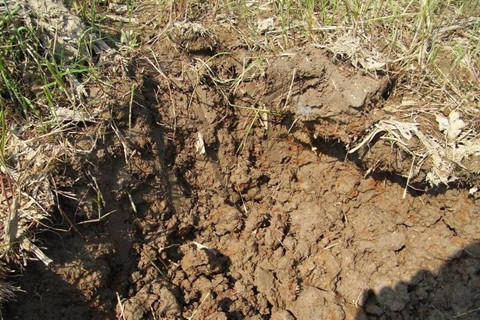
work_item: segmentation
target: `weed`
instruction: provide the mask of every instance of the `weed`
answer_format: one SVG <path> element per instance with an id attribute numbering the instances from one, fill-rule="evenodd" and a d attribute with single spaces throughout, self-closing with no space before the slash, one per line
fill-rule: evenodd
<path id="1" fill-rule="evenodd" d="M 197 80 L 198 82 L 203 76 L 203 70 L 206 70 L 209 79 L 210 79 L 218 86 L 229 86 L 230 92 L 234 94 L 241 83 L 247 81 L 251 81 L 259 75 L 255 73 L 255 69 L 257 69 L 266 61 L 263 57 L 249 58 L 244 58 L 242 64 L 242 68 L 238 75 L 238 76 L 230 78 L 225 79 L 221 79 L 212 69 L 209 65 L 209 62 L 213 60 L 214 58 L 225 55 L 229 55 L 229 53 L 221 52 L 211 57 L 205 61 L 199 58 L 195 59 L 199 62 L 199 66 L 196 68 Z"/>
<path id="2" fill-rule="evenodd" d="M 0 125 L 1 129 L 0 134 L 0 167 L 6 167 L 5 164 L 5 152 L 7 136 L 6 120 L 5 111 L 5 106 L 4 102 L 1 98 L 0 101 Z"/>
<path id="3" fill-rule="evenodd" d="M 280 17 L 282 33 L 283 34 L 285 43 L 288 44 L 288 33 L 290 28 L 291 22 L 291 17 L 290 17 L 292 2 L 291 0 L 277 0 L 275 2 L 277 9 L 278 14 Z"/>
<path id="4" fill-rule="evenodd" d="M 43 122 L 44 118 L 55 117 L 55 109 L 61 101 L 76 106 L 75 97 L 66 81 L 77 76 L 90 73 L 92 69 L 84 64 L 84 60 L 68 61 L 63 56 L 44 49 L 41 41 L 32 27 L 20 26 L 10 12 L 0 23 L 0 49 L 0 74 L 6 95 L 3 107 L 11 106 L 15 113 L 15 104 L 21 105 L 23 117 L 32 121 L 37 119 Z M 30 85 L 21 85 L 28 82 Z"/>
<path id="5" fill-rule="evenodd" d="M 260 101 L 257 106 L 252 106 L 248 107 L 229 104 L 235 108 L 242 109 L 250 111 L 253 115 L 252 119 L 249 123 L 244 133 L 242 140 L 237 148 L 236 153 L 239 154 L 243 149 L 246 143 L 248 138 L 252 132 L 253 128 L 258 119 L 262 123 L 266 130 L 268 127 L 268 115 L 276 116 L 281 115 L 277 112 L 269 109 L 264 106 Z"/>
<path id="6" fill-rule="evenodd" d="M 138 35 L 134 31 L 130 30 L 123 30 L 122 28 L 121 33 L 120 43 L 125 46 L 131 49 L 133 49 L 139 46 Z"/>

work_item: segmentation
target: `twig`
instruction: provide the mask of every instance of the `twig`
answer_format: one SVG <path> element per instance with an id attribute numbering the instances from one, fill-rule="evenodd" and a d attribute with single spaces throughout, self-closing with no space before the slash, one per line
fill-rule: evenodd
<path id="1" fill-rule="evenodd" d="M 65 213 L 62 209 L 60 205 L 60 203 L 58 195 L 57 186 L 54 178 L 52 176 L 51 180 L 54 188 L 54 192 L 57 205 L 57 209 L 58 209 L 62 217 L 68 222 L 69 226 L 68 232 L 69 231 L 72 229 L 77 233 L 83 238 L 83 236 L 75 226 L 71 220 Z"/>
<path id="2" fill-rule="evenodd" d="M 286 133 L 290 133 L 294 126 L 298 120 L 298 118 L 295 118 L 295 119 L 289 128 L 288 132 Z"/>
<path id="3" fill-rule="evenodd" d="M 192 320 L 193 318 L 200 308 L 210 295 L 210 292 L 207 293 L 207 294 L 200 304 L 194 311 L 190 317 L 189 316 L 188 320 Z"/>
<path id="4" fill-rule="evenodd" d="M 124 306 L 123 305 L 120 297 L 118 293 L 119 292 L 116 292 L 117 302 L 120 307 L 121 312 L 120 315 L 121 319 L 124 320 L 125 320 L 124 310 Z"/>
<path id="5" fill-rule="evenodd" d="M 105 214 L 98 218 L 94 219 L 87 220 L 79 222 L 76 224 L 78 225 L 101 222 L 103 220 L 108 216 L 113 213 L 117 211 L 115 210 L 113 210 Z"/>
<path id="6" fill-rule="evenodd" d="M 406 186 L 405 186 L 403 194 L 402 199 L 405 199 L 407 194 L 407 188 L 408 190 L 410 180 L 413 174 L 413 169 L 415 161 L 416 156 L 413 153 L 411 166 L 410 168 L 408 177 L 406 182 Z"/>
<path id="7" fill-rule="evenodd" d="M 290 82 L 289 90 L 285 101 L 285 103 L 283 109 L 286 109 L 288 102 L 289 98 L 290 99 L 294 82 L 296 73 L 296 68 L 293 69 L 291 84 Z"/>
<path id="8" fill-rule="evenodd" d="M 476 312 L 480 311 L 480 307 L 477 308 L 472 310 L 471 310 L 461 313 L 458 314 L 451 318 L 452 319 L 457 319 Z"/>
<path id="9" fill-rule="evenodd" d="M 166 80 L 167 80 L 167 86 L 169 93 L 170 101 L 172 110 L 173 122 L 173 137 L 175 140 L 176 129 L 177 125 L 176 112 L 175 102 L 174 101 L 171 87 L 170 82 L 172 82 L 172 80 L 166 76 L 160 68 L 159 62 L 158 61 L 155 55 L 154 56 L 155 62 L 158 64 L 156 65 L 148 58 L 146 58 L 146 59 L 162 77 Z M 153 49 L 152 52 L 153 54 Z"/>

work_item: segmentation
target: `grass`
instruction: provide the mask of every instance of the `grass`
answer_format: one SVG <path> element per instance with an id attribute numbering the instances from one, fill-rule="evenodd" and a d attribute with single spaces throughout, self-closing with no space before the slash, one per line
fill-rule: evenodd
<path id="1" fill-rule="evenodd" d="M 7 242 L 0 253 L 3 259 L 17 265 L 24 264 L 24 257 L 18 253 L 22 250 L 48 264 L 50 260 L 28 239 L 33 237 L 36 230 L 52 209 L 52 187 L 48 179 L 52 169 L 62 156 L 70 151 L 63 148 L 67 132 L 72 130 L 72 126 L 62 123 L 73 119 L 58 118 L 57 113 L 60 107 L 73 113 L 82 109 L 86 112 L 81 91 L 83 87 L 82 82 L 93 76 L 94 69 L 88 57 L 80 55 L 66 56 L 57 38 L 53 37 L 49 43 L 39 28 L 25 23 L 18 14 L 18 9 L 8 7 L 5 1 L 0 6 L 0 174 L 2 190 L 0 200 L 0 223 L 5 230 L 4 239 Z"/>
<path id="2" fill-rule="evenodd" d="M 270 49 L 282 51 L 299 44 L 316 44 L 331 51 L 338 59 L 350 61 L 360 68 L 386 73 L 398 79 L 397 92 L 416 90 L 422 98 L 427 100 L 425 107 L 438 101 L 438 93 L 451 99 L 442 99 L 445 108 L 450 109 L 459 107 L 467 101 L 478 99 L 478 61 L 480 61 L 480 43 L 478 33 L 480 26 L 480 1 L 449 1 L 431 0 L 413 1 L 409 0 L 397 1 L 390 0 L 384 1 L 373 0 L 367 1 L 346 0 L 314 1 L 277 0 L 279 1 L 259 1 L 250 6 L 247 25 L 254 25 L 253 21 L 271 16 L 276 18 L 275 25 L 277 31 L 270 32 L 268 41 Z M 262 5 L 265 9 L 266 3 L 270 3 L 269 10 L 258 10 Z M 255 37 L 255 30 L 252 26 L 251 33 Z M 432 91 L 438 92 L 432 97 Z"/>
<path id="3" fill-rule="evenodd" d="M 53 51 L 45 51 L 42 47 L 41 41 L 37 36 L 36 31 L 30 27 L 18 26 L 12 12 L 4 17 L 1 24 L 0 46 L 2 50 L 0 54 L 0 74 L 3 81 L 3 90 L 2 103 L 6 111 L 17 113 L 29 122 L 39 121 L 44 124 L 44 119 L 55 118 L 55 109 L 62 105 L 76 105 L 75 93 L 71 89 L 66 81 L 74 77 L 91 72 L 91 68 L 85 65 L 84 60 L 72 61 L 67 61 L 64 57 L 60 56 Z M 16 107 L 21 106 L 21 111 Z"/>
<path id="4" fill-rule="evenodd" d="M 7 1 L 0 1 L 0 8 L 0 194 L 0 229 L 4 230 L 0 255 L 1 260 L 8 263 L 15 269 L 22 269 L 27 257 L 37 259 L 48 265 L 52 261 L 29 239 L 34 239 L 39 229 L 50 228 L 50 222 L 46 222 L 55 205 L 53 200 L 56 187 L 50 183 L 51 174 L 62 159 L 74 156 L 75 150 L 69 149 L 68 135 L 77 130 L 76 123 L 84 120 L 76 120 L 75 114 L 92 114 L 92 106 L 87 104 L 85 98 L 85 86 L 98 80 L 101 70 L 96 70 L 92 57 L 94 53 L 94 36 L 92 32 L 97 29 L 103 18 L 98 11 L 98 2 L 93 1 L 89 7 L 78 7 L 83 2 L 77 2 L 72 5 L 72 10 L 79 9 L 87 26 L 75 43 L 79 50 L 74 54 L 68 51 L 56 33 L 48 34 L 40 25 L 30 24 L 23 19 L 18 8 L 9 7 Z M 97 185 L 94 201 L 98 209 L 99 221 L 108 216 L 103 209 L 104 200 Z M 3 282 L 3 276 L 0 280 L 0 301 L 13 297 L 12 293 L 16 289 Z M 125 31 L 122 45 L 132 48 L 136 46 L 136 35 Z M 131 11 L 135 2 L 130 2 Z M 69 221 L 74 230 L 78 229 Z"/>

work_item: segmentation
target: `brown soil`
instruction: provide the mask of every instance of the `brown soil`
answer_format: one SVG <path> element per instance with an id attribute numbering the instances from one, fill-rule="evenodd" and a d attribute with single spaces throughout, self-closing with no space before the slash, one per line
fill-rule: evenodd
<path id="1" fill-rule="evenodd" d="M 392 174 L 371 173 L 346 157 L 345 146 L 384 114 L 380 109 L 389 81 L 360 72 L 314 48 L 290 49 L 291 55 L 269 55 L 267 61 L 243 75 L 241 70 L 258 56 L 235 43 L 221 27 L 197 44 L 195 36 L 184 40 L 159 41 L 147 47 L 155 52 L 161 74 L 146 60 L 138 58 L 114 89 L 90 90 L 92 101 L 110 101 L 100 125 L 88 125 L 71 140 L 78 149 L 94 150 L 65 163 L 56 178 L 58 189 L 78 195 L 79 202 L 61 196 L 56 225 L 65 226 L 62 213 L 77 223 L 71 232 L 44 232 L 41 237 L 47 255 L 55 262 L 48 268 L 32 262 L 24 274 L 13 279 L 26 291 L 4 309 L 5 319 L 303 319 L 450 319 L 461 314 L 461 319 L 478 319 L 480 288 L 480 220 L 477 201 L 462 189 L 436 189 L 426 193 L 409 189 L 403 199 L 406 180 Z M 234 53 L 211 58 L 208 70 L 200 61 L 227 50 Z M 131 115 L 128 90 L 137 85 Z M 198 152 L 199 132 L 204 139 L 205 153 Z M 232 79 L 242 76 L 242 82 L 220 83 L 220 79 Z M 96 223 L 99 214 L 109 214 L 108 218 Z M 100 204 L 94 201 L 101 192 Z"/>

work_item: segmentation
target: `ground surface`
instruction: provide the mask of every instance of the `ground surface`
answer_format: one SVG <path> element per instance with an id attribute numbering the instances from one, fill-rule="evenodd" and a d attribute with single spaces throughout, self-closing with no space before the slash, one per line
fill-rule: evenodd
<path id="1" fill-rule="evenodd" d="M 257 66 L 255 55 L 220 26 L 211 35 L 185 39 L 183 32 L 144 45 L 145 58 L 134 59 L 113 87 L 89 88 L 91 101 L 108 101 L 99 124 L 86 125 L 71 139 L 74 147 L 85 152 L 61 165 L 56 178 L 59 190 L 79 195 L 77 201 L 61 196 L 60 209 L 74 222 L 88 221 L 67 232 L 44 232 L 39 239 L 54 262 L 49 268 L 33 262 L 24 273 L 13 279 L 26 291 L 4 309 L 4 319 L 382 319 L 478 319 L 480 303 L 480 259 L 478 202 L 463 188 L 436 188 L 426 192 L 405 189 L 406 179 L 385 172 L 370 172 L 360 156 L 347 155 L 345 145 L 385 114 L 380 108 L 387 96 L 388 80 L 363 73 L 335 60 L 324 51 L 307 47 L 290 49 L 288 56 L 262 52 L 263 59 Z M 398 153 L 386 149 L 377 159 L 408 169 Z M 59 226 L 67 225 L 59 212 L 53 222 Z M 108 212 L 110 216 L 99 222 L 93 220 Z M 131 104 L 129 89 L 135 88 Z"/>

